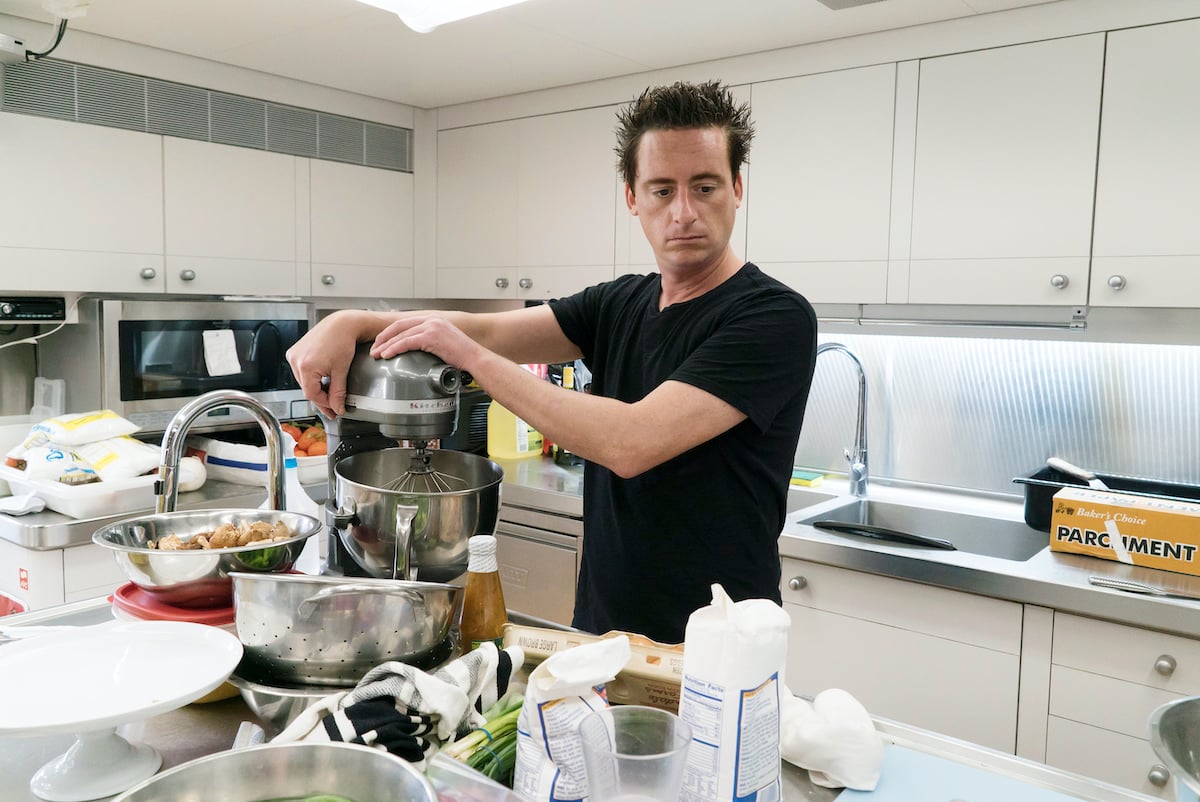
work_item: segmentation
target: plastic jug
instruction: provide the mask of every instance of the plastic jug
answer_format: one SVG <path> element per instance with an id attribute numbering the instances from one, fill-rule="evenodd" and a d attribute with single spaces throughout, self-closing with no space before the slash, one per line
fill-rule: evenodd
<path id="1" fill-rule="evenodd" d="M 488 409 L 487 422 L 487 431 L 488 455 L 493 458 L 506 459 L 521 459 L 541 456 L 543 440 L 542 434 L 512 412 L 493 400 Z"/>

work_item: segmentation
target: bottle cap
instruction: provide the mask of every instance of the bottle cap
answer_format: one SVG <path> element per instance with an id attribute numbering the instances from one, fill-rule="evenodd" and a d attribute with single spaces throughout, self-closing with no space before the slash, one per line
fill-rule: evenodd
<path id="1" fill-rule="evenodd" d="M 498 571 L 496 556 L 496 538 L 491 535 L 475 535 L 468 539 L 468 547 L 469 555 L 468 572 L 483 573 Z"/>

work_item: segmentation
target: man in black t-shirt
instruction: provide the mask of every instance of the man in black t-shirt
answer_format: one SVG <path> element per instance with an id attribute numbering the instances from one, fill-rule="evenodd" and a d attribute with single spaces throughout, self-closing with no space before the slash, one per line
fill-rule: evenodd
<path id="1" fill-rule="evenodd" d="M 733 598 L 780 598 L 778 536 L 784 524 L 787 490 L 815 361 L 816 320 L 806 299 L 735 255 L 729 240 L 743 192 L 741 172 L 753 133 L 747 107 L 735 103 L 729 90 L 714 82 L 697 85 L 682 83 L 648 89 L 618 114 L 618 149 L 627 205 L 654 250 L 659 273 L 624 277 L 541 306 L 495 313 L 429 311 L 396 313 L 338 312 L 324 319 L 287 354 L 306 396 L 329 415 L 344 412 L 345 375 L 357 341 L 375 340 L 371 353 L 386 358 L 408 350 L 426 350 L 467 371 L 498 401 L 558 444 L 585 458 L 583 554 L 574 625 L 597 634 L 618 628 L 665 642 L 681 642 L 689 613 L 709 602 L 711 583 L 721 583 Z M 520 363 L 568 361 L 582 357 L 592 373 L 591 394 L 574 393 L 544 382 L 520 367 Z"/>

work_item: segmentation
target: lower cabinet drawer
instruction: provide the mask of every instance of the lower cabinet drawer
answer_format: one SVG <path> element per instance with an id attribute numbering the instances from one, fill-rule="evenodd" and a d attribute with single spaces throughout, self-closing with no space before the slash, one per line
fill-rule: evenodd
<path id="1" fill-rule="evenodd" d="M 1180 697 L 1180 695 L 1136 683 L 1126 682 L 1054 664 L 1051 669 L 1051 681 L 1049 711 L 1050 715 L 1149 741 L 1148 721 L 1153 710 L 1159 706 Z"/>
<path id="2" fill-rule="evenodd" d="M 1166 800 L 1175 800 L 1172 780 L 1146 740 L 1051 715 L 1048 719 L 1046 764 Z"/>
<path id="3" fill-rule="evenodd" d="M 570 625 L 573 617 L 577 571 L 577 537 L 547 533 L 540 535 L 522 536 L 531 529 L 502 521 L 496 529 L 497 559 L 506 606 L 510 609 L 560 624 Z"/>
<path id="4" fill-rule="evenodd" d="M 900 721 L 1012 754 L 1015 750 L 1019 676 L 1019 656 L 914 631 L 786 602 L 784 607 L 791 617 L 787 661 L 787 683 L 792 692 L 810 697 L 828 688 L 841 688 L 853 694 L 871 714 Z"/>
<path id="5" fill-rule="evenodd" d="M 1053 663 L 1182 695 L 1200 694 L 1200 640 L 1143 629 L 1059 612 L 1054 615 Z"/>

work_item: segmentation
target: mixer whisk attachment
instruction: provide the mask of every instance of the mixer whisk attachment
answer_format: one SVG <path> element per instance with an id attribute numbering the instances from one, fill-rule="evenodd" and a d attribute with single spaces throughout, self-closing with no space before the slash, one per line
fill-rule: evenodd
<path id="1" fill-rule="evenodd" d="M 462 478 L 436 470 L 432 464 L 432 456 L 426 441 L 417 441 L 409 466 L 409 470 L 384 485 L 384 489 L 394 492 L 417 494 L 433 494 L 453 492 L 467 488 L 467 482 Z"/>

